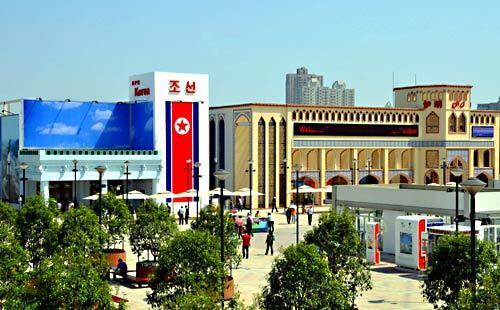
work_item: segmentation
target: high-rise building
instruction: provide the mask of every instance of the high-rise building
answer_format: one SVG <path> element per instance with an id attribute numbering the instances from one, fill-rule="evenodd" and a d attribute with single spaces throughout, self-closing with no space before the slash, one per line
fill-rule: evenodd
<path id="1" fill-rule="evenodd" d="M 480 104 L 477 105 L 477 109 L 480 110 L 500 110 L 500 96 L 497 102 L 486 103 Z"/>
<path id="2" fill-rule="evenodd" d="M 351 106 L 354 106 L 354 89 L 347 89 L 344 81 L 335 81 L 331 88 L 323 86 L 323 75 L 309 74 L 307 68 L 303 67 L 297 69 L 296 74 L 286 74 L 286 103 L 313 105 Z"/>

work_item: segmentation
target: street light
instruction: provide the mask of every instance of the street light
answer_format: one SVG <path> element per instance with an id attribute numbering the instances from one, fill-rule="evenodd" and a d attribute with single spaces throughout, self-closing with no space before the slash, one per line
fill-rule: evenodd
<path id="1" fill-rule="evenodd" d="M 25 203 L 26 193 L 26 179 L 27 181 L 26 174 L 26 169 L 28 168 L 28 164 L 24 162 L 22 162 L 19 166 L 22 170 L 22 182 L 23 186 L 22 199 L 22 205 L 26 204 Z"/>
<path id="2" fill-rule="evenodd" d="M 129 166 L 130 162 L 128 160 L 124 162 L 125 169 L 125 173 L 124 173 L 126 177 L 125 190 L 126 200 L 126 204 L 128 208 L 129 206 L 128 193 L 129 191 L 128 186 L 129 180 L 129 176 L 131 173 L 129 171 Z M 122 197 L 123 199 L 123 196 Z"/>
<path id="3" fill-rule="evenodd" d="M 215 177 L 219 180 L 220 192 L 219 202 L 220 206 L 220 220 L 221 224 L 220 228 L 221 234 L 220 239 L 221 245 L 220 243 L 221 249 L 221 261 L 224 267 L 225 260 L 224 257 L 224 213 L 223 196 L 224 180 L 228 177 L 230 173 L 227 171 L 223 169 L 218 169 L 214 174 Z M 222 281 L 223 285 L 222 286 L 222 290 L 221 299 L 222 309 L 224 309 L 224 284 L 225 280 L 223 277 Z"/>
<path id="4" fill-rule="evenodd" d="M 446 170 L 448 167 L 446 160 L 447 159 L 443 157 L 442 160 L 441 168 L 443 169 L 443 185 L 446 185 Z"/>
<path id="5" fill-rule="evenodd" d="M 299 188 L 298 184 L 299 176 L 299 171 L 300 171 L 302 167 L 303 166 L 299 164 L 295 164 L 293 167 L 296 172 L 296 178 L 295 182 L 296 190 L 296 244 L 300 243 L 299 242 Z"/>
<path id="6" fill-rule="evenodd" d="M 105 171 L 106 171 L 106 167 L 100 165 L 94 168 L 98 172 L 99 176 L 99 224 L 102 224 L 102 176 Z"/>
<path id="7" fill-rule="evenodd" d="M 372 174 L 371 173 L 372 164 L 371 159 L 372 161 L 371 157 L 368 157 L 367 162 L 365 167 L 368 169 L 368 175 Z"/>
<path id="8" fill-rule="evenodd" d="M 352 166 L 351 170 L 352 170 L 351 180 L 351 184 L 353 185 L 355 184 L 356 174 L 356 168 L 357 160 L 358 159 L 354 158 L 352 160 Z"/>
<path id="9" fill-rule="evenodd" d="M 253 172 L 255 172 L 255 170 L 253 168 L 253 160 L 248 160 L 249 168 L 245 171 L 249 173 L 249 191 L 250 209 L 250 214 L 252 214 L 252 188 Z"/>
<path id="10" fill-rule="evenodd" d="M 192 165 L 195 167 L 196 193 L 196 220 L 198 220 L 199 214 L 199 178 L 201 177 L 199 173 L 199 168 L 201 165 L 201 163 L 200 162 L 196 162 Z"/>
<path id="11" fill-rule="evenodd" d="M 8 201 L 11 202 L 11 171 L 10 167 L 11 163 L 11 153 L 9 150 L 7 157 L 7 162 L 8 170 L 7 168 L 8 182 Z"/>
<path id="12" fill-rule="evenodd" d="M 77 206 L 77 190 L 76 186 L 77 178 L 77 172 L 79 171 L 77 168 L 77 166 L 78 160 L 75 159 L 73 160 L 74 168 L 72 171 L 74 172 L 74 177 L 73 190 L 74 194 L 73 199 L 74 205 Z"/>
<path id="13" fill-rule="evenodd" d="M 476 243 L 475 220 L 475 197 L 476 193 L 480 191 L 484 188 L 486 184 L 480 180 L 474 177 L 472 177 L 461 183 L 462 187 L 471 195 L 470 220 L 471 224 L 471 234 L 470 232 L 471 240 L 471 281 L 472 285 L 471 289 L 472 295 L 473 309 L 476 309 L 476 247 Z"/>
<path id="14" fill-rule="evenodd" d="M 454 219 L 456 226 L 456 230 L 455 230 L 458 235 L 459 232 L 459 224 L 458 220 L 459 212 L 459 190 L 458 186 L 459 186 L 458 182 L 458 178 L 462 176 L 464 172 L 462 168 L 458 167 L 453 167 L 450 171 L 453 176 L 454 176 L 455 180 L 456 203 L 455 206 L 455 219 Z"/>

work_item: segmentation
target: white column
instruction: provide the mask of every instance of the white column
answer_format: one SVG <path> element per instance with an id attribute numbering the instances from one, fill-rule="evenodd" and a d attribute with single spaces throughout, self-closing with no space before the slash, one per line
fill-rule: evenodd
<path id="1" fill-rule="evenodd" d="M 40 184 L 40 191 L 44 199 L 44 200 L 48 200 L 50 198 L 49 195 L 49 181 L 41 181 Z"/>

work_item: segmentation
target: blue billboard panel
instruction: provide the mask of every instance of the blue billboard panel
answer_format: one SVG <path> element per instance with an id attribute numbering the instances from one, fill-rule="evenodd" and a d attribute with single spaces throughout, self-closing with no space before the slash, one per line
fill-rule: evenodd
<path id="1" fill-rule="evenodd" d="M 24 148 L 31 148 L 110 149 L 133 149 L 131 130 L 133 119 L 143 120 L 148 117 L 140 114 L 148 109 L 138 109 L 134 115 L 130 111 L 135 104 L 86 102 L 44 101 L 40 100 L 25 100 L 23 117 L 24 131 Z M 153 149 L 153 145 L 145 143 L 136 143 L 137 146 L 150 146 L 142 149 Z M 141 130 L 147 142 L 153 139 L 151 130 L 150 137 L 146 137 L 147 131 Z"/>
<path id="2" fill-rule="evenodd" d="M 154 139 L 153 130 L 154 126 L 153 113 L 153 105 L 151 101 L 146 102 L 142 102 L 130 105 L 131 109 L 131 148 L 141 150 L 150 150 L 154 149 Z"/>
<path id="3" fill-rule="evenodd" d="M 488 138 L 494 137 L 494 127 L 492 126 L 472 126 L 472 137 L 490 137 Z"/>

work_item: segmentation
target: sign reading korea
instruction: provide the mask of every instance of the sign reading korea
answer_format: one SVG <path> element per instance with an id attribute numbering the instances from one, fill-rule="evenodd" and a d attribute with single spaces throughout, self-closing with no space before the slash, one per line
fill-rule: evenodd
<path id="1" fill-rule="evenodd" d="M 307 123 L 294 123 L 294 135 L 301 136 L 362 136 L 385 137 L 418 137 L 418 125 L 374 125 L 352 124 L 329 124 Z"/>
<path id="2" fill-rule="evenodd" d="M 489 138 L 494 137 L 494 127 L 492 126 L 472 126 L 472 137 L 484 137 Z"/>

